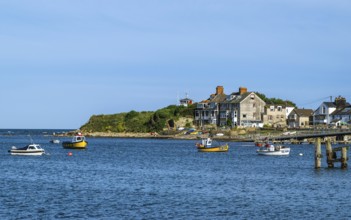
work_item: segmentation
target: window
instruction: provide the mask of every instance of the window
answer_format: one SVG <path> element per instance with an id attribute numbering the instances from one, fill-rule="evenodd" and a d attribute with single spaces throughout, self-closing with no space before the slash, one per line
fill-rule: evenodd
<path id="1" fill-rule="evenodd" d="M 277 109 L 278 111 L 282 111 L 282 106 L 278 106 Z"/>
<path id="2" fill-rule="evenodd" d="M 256 97 L 255 96 L 254 94 L 251 94 L 250 97 L 252 100 Z"/>
<path id="3" fill-rule="evenodd" d="M 324 105 L 322 108 L 322 114 L 326 114 L 326 109 Z"/>
<path id="4" fill-rule="evenodd" d="M 197 104 L 197 108 L 204 108 L 204 104 Z"/>
<path id="5" fill-rule="evenodd" d="M 243 114 L 243 118 L 246 118 L 248 116 L 245 114 Z"/>

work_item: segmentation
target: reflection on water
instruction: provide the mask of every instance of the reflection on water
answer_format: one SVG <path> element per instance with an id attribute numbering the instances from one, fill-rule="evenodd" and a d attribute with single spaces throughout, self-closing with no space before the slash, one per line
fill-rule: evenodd
<path id="1" fill-rule="evenodd" d="M 287 157 L 268 157 L 256 155 L 255 146 L 247 143 L 229 143 L 231 149 L 226 153 L 198 153 L 192 141 L 132 139 L 89 138 L 88 150 L 67 150 L 56 144 L 50 144 L 51 136 L 34 135 L 33 140 L 44 148 L 51 155 L 36 157 L 10 156 L 7 152 L 10 146 L 29 142 L 24 135 L 0 136 L 0 161 L 1 165 L 0 182 L 0 219 L 52 219 L 57 218 L 80 219 L 214 219 L 341 219 L 351 218 L 350 207 L 347 198 L 351 188 L 350 170 L 332 169 L 314 170 L 313 145 L 291 145 L 291 155 Z M 72 156 L 68 156 L 68 152 L 72 152 Z"/>

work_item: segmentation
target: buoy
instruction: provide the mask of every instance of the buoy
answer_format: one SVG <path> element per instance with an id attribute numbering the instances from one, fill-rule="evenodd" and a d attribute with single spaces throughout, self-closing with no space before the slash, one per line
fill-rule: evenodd
<path id="1" fill-rule="evenodd" d="M 303 156 L 303 153 L 299 153 L 300 156 Z"/>
<path id="2" fill-rule="evenodd" d="M 70 153 L 69 151 L 68 156 L 72 156 L 73 155 L 71 151 Z"/>

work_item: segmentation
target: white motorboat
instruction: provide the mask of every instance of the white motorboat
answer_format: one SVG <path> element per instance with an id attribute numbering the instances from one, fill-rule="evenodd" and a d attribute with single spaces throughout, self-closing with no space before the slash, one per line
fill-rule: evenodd
<path id="1" fill-rule="evenodd" d="M 257 152 L 259 155 L 276 156 L 288 156 L 290 153 L 290 148 L 288 147 L 277 145 L 279 146 L 275 146 L 272 144 L 266 144 L 264 147 L 260 147 L 257 151 Z"/>
<path id="2" fill-rule="evenodd" d="M 18 148 L 14 146 L 13 146 L 11 150 L 7 151 L 12 155 L 24 155 L 35 156 L 39 156 L 45 154 L 45 150 L 41 148 L 39 144 L 30 144 L 22 148 Z"/>
<path id="3" fill-rule="evenodd" d="M 50 140 L 50 143 L 57 144 L 61 143 L 60 142 L 60 140 L 58 139 L 54 139 Z"/>

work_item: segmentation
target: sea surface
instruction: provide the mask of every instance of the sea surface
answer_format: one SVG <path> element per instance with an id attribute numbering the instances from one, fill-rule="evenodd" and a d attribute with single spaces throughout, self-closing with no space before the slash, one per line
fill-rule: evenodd
<path id="1" fill-rule="evenodd" d="M 338 168 L 328 169 L 324 157 L 322 163 L 322 169 L 314 170 L 314 145 L 291 145 L 291 155 L 286 157 L 270 157 L 256 155 L 256 147 L 251 143 L 229 142 L 229 153 L 198 153 L 195 147 L 195 141 L 183 140 L 132 139 L 114 138 L 87 138 L 89 143 L 87 150 L 70 150 L 62 148 L 61 144 L 52 144 L 48 142 L 53 138 L 51 134 L 61 130 L 0 130 L 0 219 L 351 219 L 351 167 L 345 170 Z M 24 146 L 32 141 L 39 144 L 46 150 L 47 156 L 10 156 L 8 150 L 13 146 Z M 71 140 L 67 137 L 59 137 L 60 141 Z M 326 150 L 322 147 L 323 155 Z"/>

